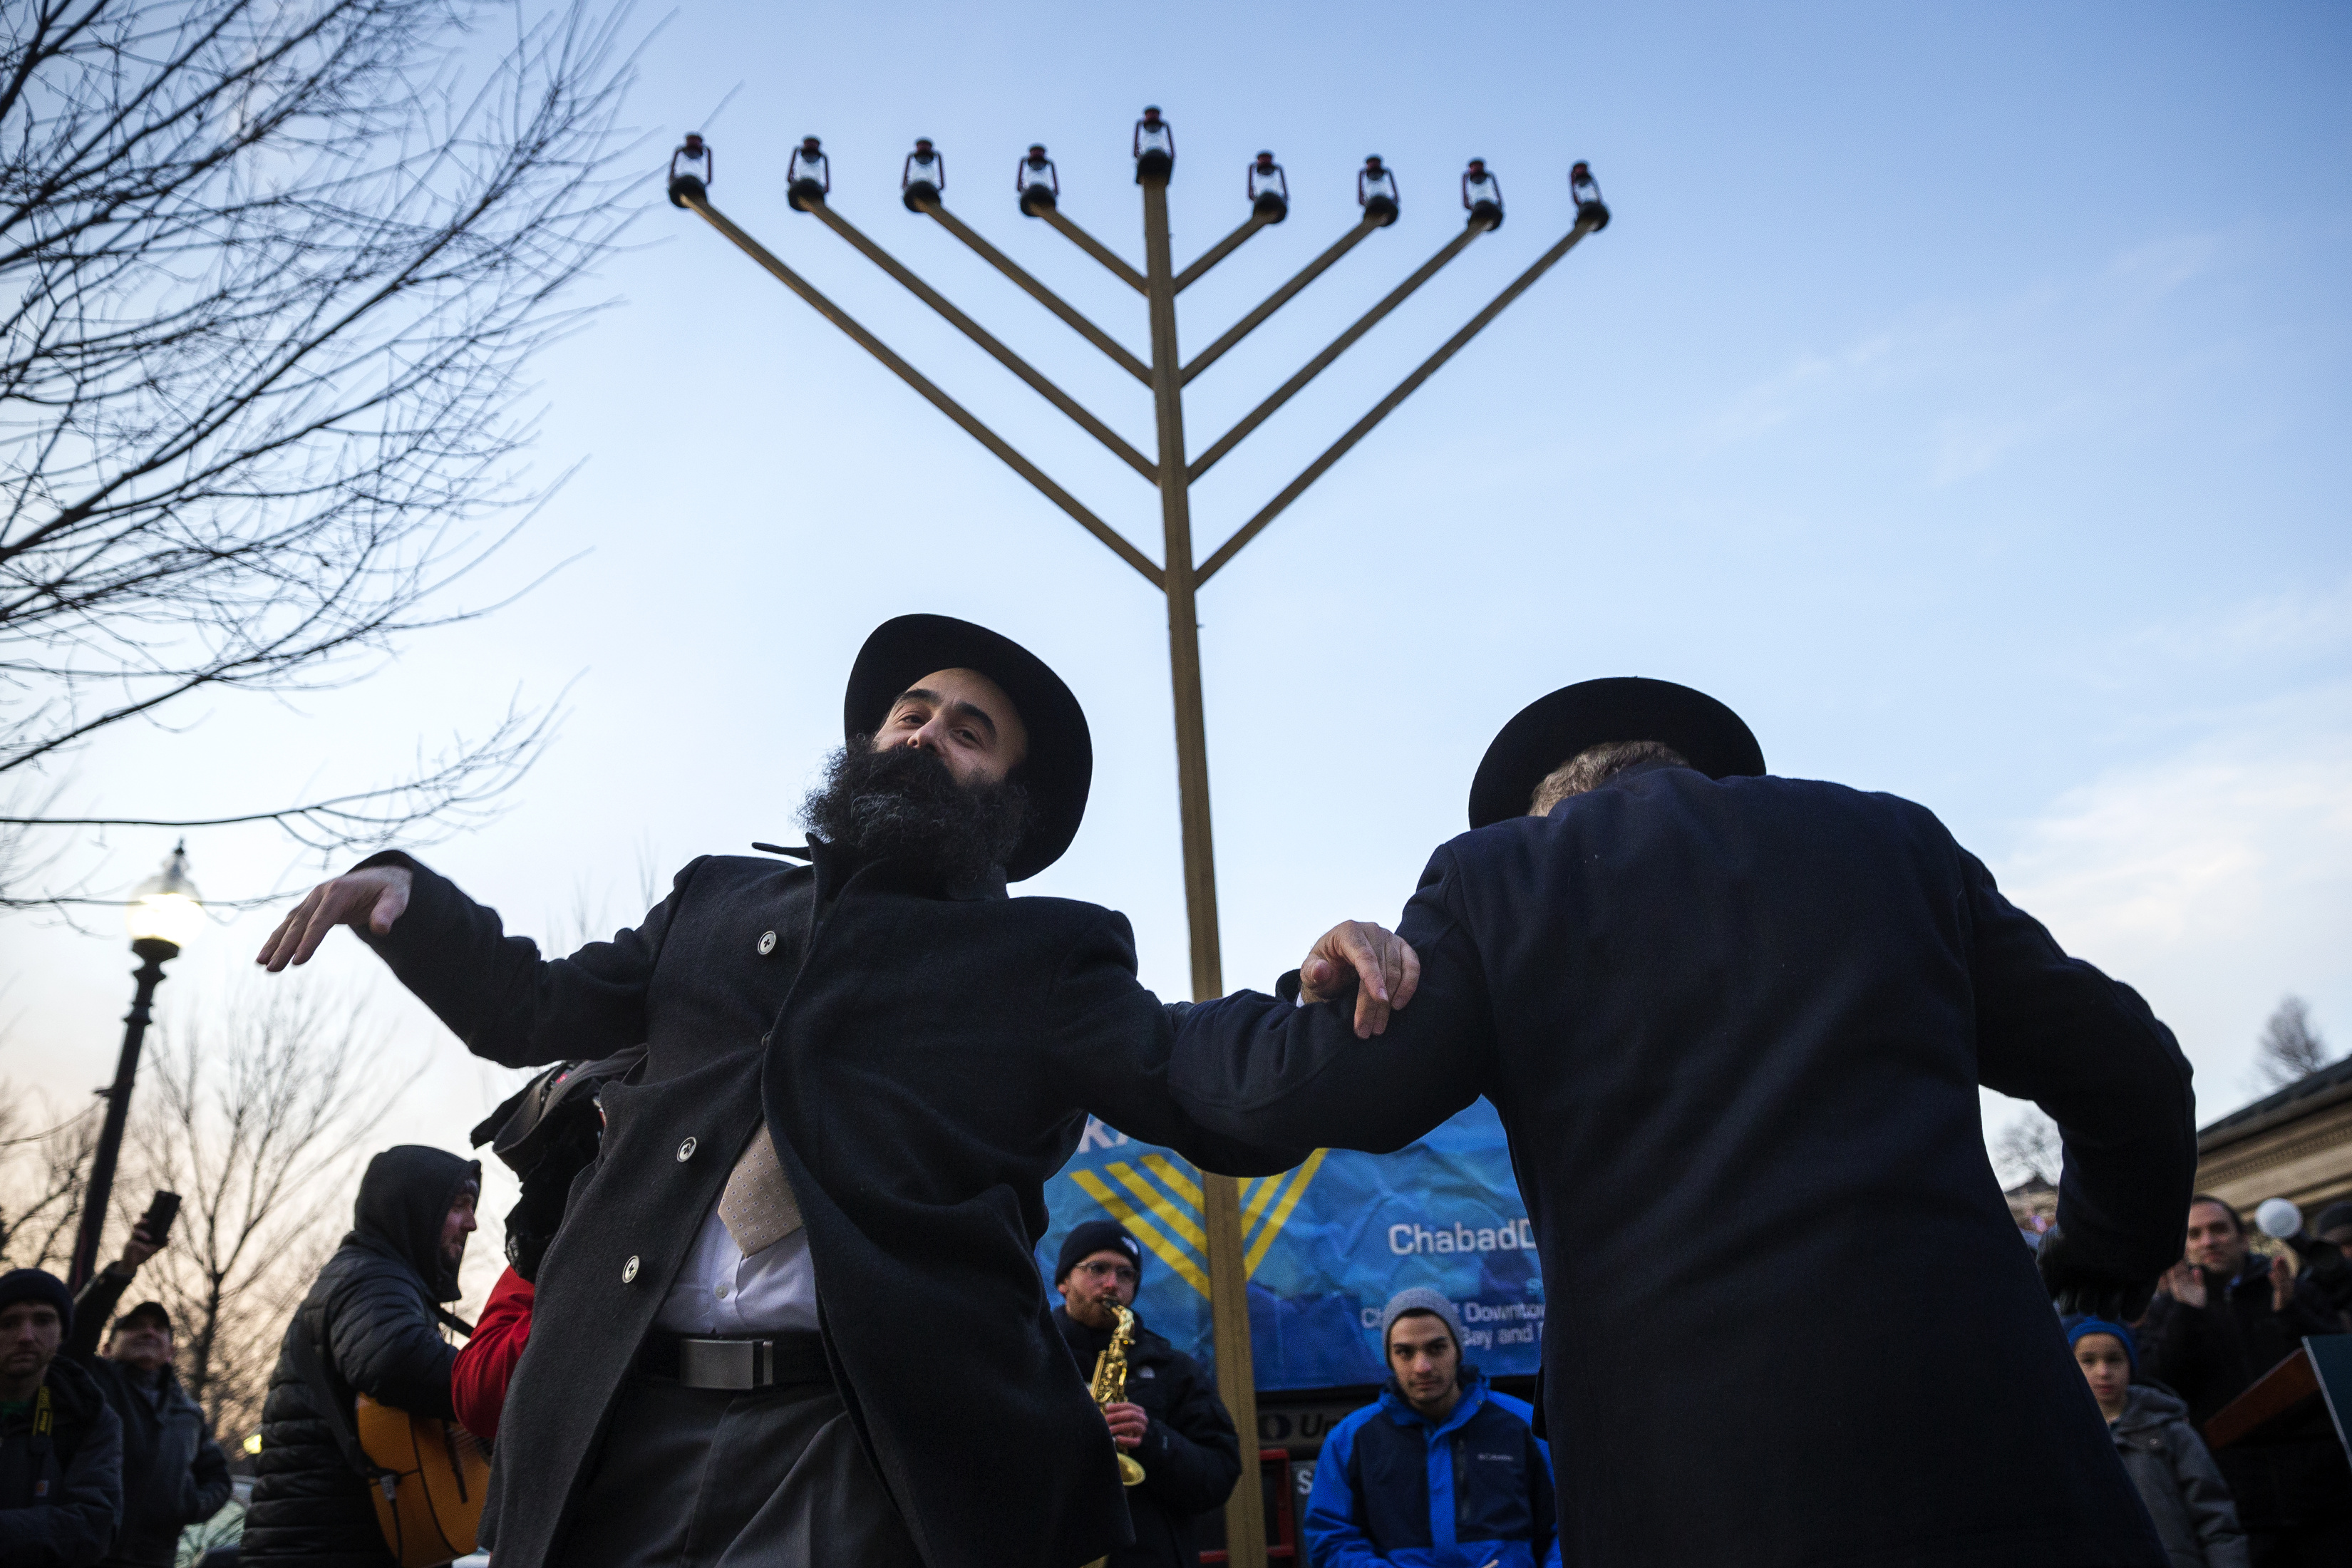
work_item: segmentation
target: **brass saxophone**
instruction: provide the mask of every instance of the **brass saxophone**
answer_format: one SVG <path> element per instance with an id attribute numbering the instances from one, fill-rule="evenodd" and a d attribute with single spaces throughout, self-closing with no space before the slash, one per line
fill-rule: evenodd
<path id="1" fill-rule="evenodd" d="M 1091 1395 L 1099 1407 L 1124 1401 L 1128 1370 L 1127 1354 L 1135 1334 L 1136 1316 L 1127 1306 L 1113 1303 L 1118 1321 L 1109 1343 L 1098 1357 L 1090 1385 Z M 1125 1450 L 1118 1450 L 1117 1457 L 1123 1486 L 1135 1487 L 1146 1479 L 1144 1468 Z"/>

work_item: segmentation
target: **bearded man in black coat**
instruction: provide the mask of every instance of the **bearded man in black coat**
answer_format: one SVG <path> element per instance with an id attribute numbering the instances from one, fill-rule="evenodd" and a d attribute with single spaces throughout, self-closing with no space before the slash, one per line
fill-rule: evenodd
<path id="1" fill-rule="evenodd" d="M 857 658 L 844 704 L 845 745 L 806 807 L 809 866 L 724 856 L 693 860 L 638 927 L 551 962 L 447 881 L 403 854 L 381 856 L 308 895 L 263 950 L 269 968 L 304 960 L 336 923 L 351 923 L 474 1053 L 515 1067 L 647 1047 L 642 1071 L 602 1090 L 607 1131 L 539 1269 L 532 1330 L 500 1420 L 494 1550 L 502 1568 L 757 1563 L 780 1568 L 1058 1568 L 1104 1555 L 1129 1536 L 1112 1441 L 1049 1314 L 1032 1252 L 1047 1222 L 1042 1187 L 1074 1152 L 1087 1113 L 1223 1173 L 1272 1173 L 1306 1152 L 1243 1147 L 1208 1134 L 1178 1113 L 1164 1082 L 1176 1020 L 1138 981 L 1129 922 L 1094 904 L 1003 893 L 1060 856 L 1081 821 L 1092 760 L 1084 714 L 1062 680 L 1018 644 L 961 620 L 915 615 L 878 627 Z"/>
<path id="2" fill-rule="evenodd" d="M 1501 1114 L 1540 1254 L 1547 1304 L 1539 1407 L 1554 1447 L 1563 1563 L 1582 1568 L 1654 1563 L 1999 1565 L 2002 1568 L 2161 1568 L 2166 1560 L 2052 1312 L 2052 1301 L 2132 1317 L 2179 1247 L 2196 1157 L 2189 1065 L 2136 994 L 2062 952 L 1923 807 L 1830 784 L 1768 777 L 1753 735 L 1721 703 L 1667 682 L 1612 679 L 1564 689 L 1525 710 L 1491 747 L 1471 793 L 1471 831 L 1436 850 L 1398 931 L 1416 959 L 1388 986 L 1318 1006 L 1242 993 L 1192 1009 L 1171 1083 L 1193 1116 L 1238 1138 L 1389 1151 L 1413 1140 L 1483 1093 Z M 2066 1145 L 2056 1225 L 2035 1264 L 2018 1238 L 1983 1147 L 1978 1086 L 2035 1100 L 2059 1123 Z M 1310 1003 L 1352 981 L 1328 937 L 1302 974 Z"/>

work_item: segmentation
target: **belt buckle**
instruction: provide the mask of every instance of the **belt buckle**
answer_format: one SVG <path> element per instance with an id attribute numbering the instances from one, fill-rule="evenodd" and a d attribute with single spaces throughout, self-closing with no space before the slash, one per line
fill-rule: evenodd
<path id="1" fill-rule="evenodd" d="M 735 1340 L 684 1338 L 678 1342 L 678 1381 L 699 1388 L 749 1390 L 765 1386 L 772 1379 L 768 1342 L 761 1340 Z"/>

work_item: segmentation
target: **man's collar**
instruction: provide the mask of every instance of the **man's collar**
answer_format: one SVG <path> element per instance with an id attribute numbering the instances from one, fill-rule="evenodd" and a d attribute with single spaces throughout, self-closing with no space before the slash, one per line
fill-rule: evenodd
<path id="1" fill-rule="evenodd" d="M 1656 759 L 1645 759 L 1631 763 L 1612 775 L 1591 790 L 1566 796 L 1546 813 L 1547 818 L 1557 817 L 1560 812 L 1571 803 L 1601 790 L 1610 789 L 1648 773 L 1679 768 L 1691 772 L 1685 764 L 1671 763 Z"/>
<path id="2" fill-rule="evenodd" d="M 980 876 L 964 881 L 950 882 L 892 861 L 870 861 L 856 850 L 810 835 L 807 848 L 817 877 L 817 894 L 820 903 L 829 902 L 860 874 L 870 870 L 873 880 L 907 890 L 959 901 L 977 901 L 1008 897 L 1003 868 L 991 868 Z"/>

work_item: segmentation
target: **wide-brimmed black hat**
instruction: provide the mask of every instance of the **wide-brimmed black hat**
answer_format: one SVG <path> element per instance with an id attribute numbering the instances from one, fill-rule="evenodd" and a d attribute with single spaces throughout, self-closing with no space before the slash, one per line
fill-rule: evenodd
<path id="1" fill-rule="evenodd" d="M 1478 767 L 1469 796 L 1469 821 L 1473 829 L 1527 814 L 1534 790 L 1548 774 L 1587 748 L 1610 742 L 1654 741 L 1671 747 L 1710 778 L 1761 775 L 1766 768 L 1759 744 L 1746 724 L 1728 707 L 1699 691 L 1668 681 L 1639 678 L 1609 678 L 1580 682 L 1551 692 L 1526 707 L 1499 731 Z"/>
<path id="2" fill-rule="evenodd" d="M 1090 785 L 1092 757 L 1089 728 L 1077 699 L 1048 666 L 1020 645 L 985 627 L 948 616 L 919 614 L 898 616 L 876 628 L 859 651 L 845 695 L 845 739 L 877 731 L 897 698 L 924 676 L 946 668 L 970 668 L 985 675 L 1003 689 L 1019 710 L 1028 733 L 1028 754 L 1009 777 L 1028 794 L 1030 818 L 1004 871 L 1008 881 L 1021 881 L 1048 868 L 1066 850 L 1080 826 Z"/>

